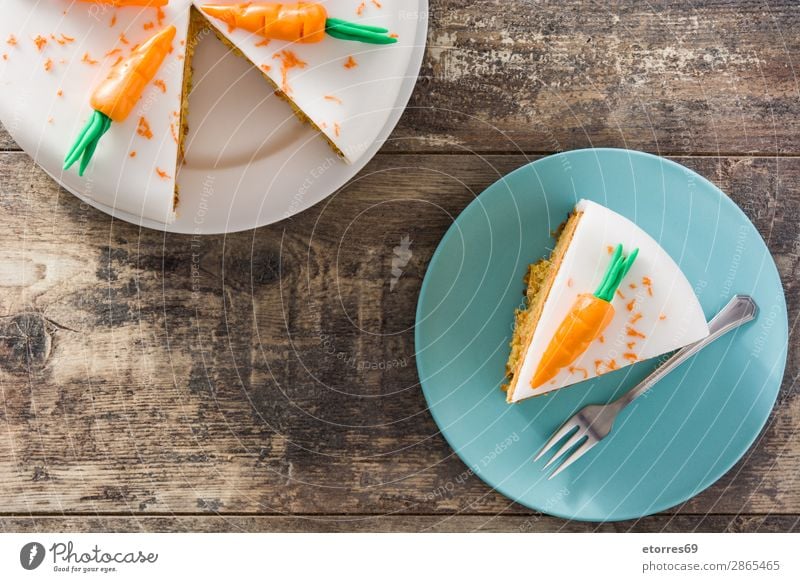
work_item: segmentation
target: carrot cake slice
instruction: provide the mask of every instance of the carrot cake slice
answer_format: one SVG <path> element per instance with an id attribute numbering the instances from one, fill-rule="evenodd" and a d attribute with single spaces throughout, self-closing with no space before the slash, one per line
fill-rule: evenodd
<path id="1" fill-rule="evenodd" d="M 179 165 L 188 32 L 190 0 L 99 0 L 32 2 L 25 0 L 8 0 L 4 5 L 5 14 L 29 14 L 24 20 L 0 19 L 0 41 L 6 45 L 7 58 L 2 61 L 2 91 L 17 93 L 18 99 L 0 100 L 0 118 L 12 121 L 8 128 L 26 151 L 34 152 L 37 162 L 70 189 L 113 209 L 164 223 L 173 222 L 177 200 L 176 178 Z M 15 131 L 15 124 L 42 131 Z"/>
<path id="2" fill-rule="evenodd" d="M 527 300 L 525 308 L 517 311 L 507 370 L 509 381 L 506 387 L 507 401 L 513 402 L 550 392 L 672 351 L 709 335 L 706 320 L 694 290 L 676 263 L 653 238 L 625 217 L 595 202 L 581 199 L 561 229 L 556 246 L 550 256 L 530 266 L 526 276 Z"/>
<path id="3" fill-rule="evenodd" d="M 403 11 L 387 3 L 340 0 L 278 4 L 270 2 L 237 2 L 222 0 L 195 0 L 194 4 L 206 17 L 220 38 L 251 62 L 263 75 L 278 95 L 288 101 L 299 118 L 315 126 L 337 153 L 348 163 L 357 162 L 377 138 L 394 108 L 405 106 L 394 101 L 405 76 L 415 44 L 416 18 L 403 18 Z"/>

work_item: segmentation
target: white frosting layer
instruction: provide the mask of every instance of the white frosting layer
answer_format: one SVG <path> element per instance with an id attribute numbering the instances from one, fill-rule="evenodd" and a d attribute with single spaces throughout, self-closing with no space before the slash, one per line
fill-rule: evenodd
<path id="1" fill-rule="evenodd" d="M 550 291 L 532 340 L 526 352 L 523 364 L 510 400 L 514 402 L 564 387 L 594 376 L 672 351 L 709 335 L 706 320 L 694 291 L 679 267 L 654 239 L 628 219 L 594 202 L 581 200 L 575 210 L 583 212 Z M 579 294 L 595 292 L 609 263 L 611 249 L 621 243 L 627 253 L 638 247 L 639 254 L 611 304 L 616 308 L 614 318 L 600 338 L 592 343 L 587 351 L 569 367 L 564 369 L 550 382 L 535 389 L 531 387 L 531 381 L 547 346 Z"/>
<path id="2" fill-rule="evenodd" d="M 162 24 L 157 23 L 156 9 L 137 7 L 116 8 L 101 4 L 53 0 L 34 2 L 27 0 L 6 0 L 3 4 L 4 15 L 27 15 L 25 19 L 0 18 L 0 53 L 7 55 L 0 63 L 0 115 L 11 133 L 45 170 L 69 188 L 110 207 L 164 223 L 174 220 L 173 202 L 178 148 L 176 141 L 182 95 L 184 53 L 191 0 L 172 0 L 165 9 Z M 178 29 L 172 52 L 165 60 L 155 78 L 164 82 L 166 92 L 151 83 L 125 123 L 114 123 L 102 139 L 92 162 L 82 178 L 77 175 L 77 164 L 67 171 L 62 170 L 65 155 L 92 112 L 88 98 L 120 55 L 127 56 L 132 48 L 172 23 Z M 153 136 L 149 139 L 136 134 L 140 116 L 149 123 Z M 39 35 L 48 42 L 39 50 L 33 40 Z M 14 47 L 7 42 L 12 34 L 18 42 Z M 76 40 L 65 42 L 62 34 Z"/>
<path id="3" fill-rule="evenodd" d="M 398 37 L 398 42 L 390 45 L 375 45 L 340 40 L 327 36 L 321 43 L 303 44 L 272 40 L 265 46 L 257 46 L 265 39 L 240 29 L 229 30 L 225 23 L 213 17 L 206 18 L 257 67 L 267 66 L 269 70 L 261 69 L 279 88 L 282 84 L 281 61 L 274 56 L 284 50 L 291 50 L 307 66 L 288 70 L 287 80 L 290 98 L 325 134 L 344 154 L 347 161 L 352 163 L 359 159 L 377 138 L 386 123 L 407 70 L 416 40 L 418 3 L 414 2 L 407 6 L 397 2 L 382 2 L 380 7 L 368 0 L 358 14 L 359 2 L 351 0 L 321 0 L 329 16 L 358 23 L 387 28 Z M 241 0 L 194 0 L 198 8 L 204 4 L 236 4 Z M 344 68 L 349 57 L 353 57 L 358 66 Z"/>

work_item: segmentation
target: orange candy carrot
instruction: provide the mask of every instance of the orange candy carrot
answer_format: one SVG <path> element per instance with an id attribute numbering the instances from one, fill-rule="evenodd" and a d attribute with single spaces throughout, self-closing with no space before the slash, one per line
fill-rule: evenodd
<path id="1" fill-rule="evenodd" d="M 398 40 L 388 36 L 388 30 L 384 28 L 358 24 L 328 17 L 326 8 L 322 4 L 310 2 L 300 2 L 287 4 L 271 2 L 246 2 L 235 4 L 206 4 L 200 7 L 203 12 L 226 23 L 231 30 L 238 28 L 266 38 L 302 43 L 317 43 L 324 39 L 325 34 L 344 40 L 351 40 L 376 44 L 390 44 Z"/>
<path id="2" fill-rule="evenodd" d="M 105 4 L 119 7 L 130 6 L 164 7 L 168 4 L 169 0 L 78 0 L 85 3 Z"/>
<path id="3" fill-rule="evenodd" d="M 231 28 L 240 28 L 266 38 L 305 43 L 314 43 L 322 41 L 324 37 L 327 12 L 324 6 L 314 3 L 283 4 L 277 3 L 243 3 L 231 5 L 220 5 L 208 4 L 201 7 L 203 12 L 226 23 Z"/>
<path id="4" fill-rule="evenodd" d="M 113 122 L 122 122 L 129 116 L 148 84 L 152 81 L 171 48 L 176 32 L 175 26 L 170 26 L 152 37 L 133 51 L 129 57 L 121 61 L 111 69 L 107 77 L 94 91 L 90 100 L 94 112 L 66 156 L 63 169 L 68 169 L 80 158 L 79 175 L 83 174 L 95 151 L 100 139 L 108 130 Z"/>
<path id="5" fill-rule="evenodd" d="M 171 26 L 158 33 L 136 49 L 129 57 L 113 67 L 108 76 L 95 90 L 91 97 L 91 104 L 94 109 L 104 114 L 113 121 L 120 122 L 125 120 L 141 97 L 148 84 L 152 81 L 171 48 L 176 32 L 175 26 Z"/>
<path id="6" fill-rule="evenodd" d="M 611 262 L 600 285 L 594 294 L 580 294 L 567 315 L 561 323 L 542 356 L 531 384 L 534 389 L 551 380 L 563 368 L 571 364 L 586 351 L 591 343 L 600 336 L 613 319 L 615 310 L 611 304 L 615 291 L 630 268 L 639 252 L 637 248 L 626 258 L 622 256 L 622 246 L 618 245 L 613 253 Z"/>

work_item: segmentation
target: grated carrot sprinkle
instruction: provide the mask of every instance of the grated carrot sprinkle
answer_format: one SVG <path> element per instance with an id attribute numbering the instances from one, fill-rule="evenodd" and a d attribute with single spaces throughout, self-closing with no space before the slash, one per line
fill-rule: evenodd
<path id="1" fill-rule="evenodd" d="M 154 136 L 152 132 L 149 124 L 145 117 L 143 116 L 139 118 L 137 130 L 137 134 L 149 140 Z"/>
<path id="2" fill-rule="evenodd" d="M 628 360 L 632 362 L 637 362 L 638 358 L 635 353 L 628 352 L 623 354 L 623 357 Z"/>
<path id="3" fill-rule="evenodd" d="M 627 335 L 631 337 L 646 338 L 646 335 L 633 328 L 629 326 L 626 327 L 627 333 Z"/>
<path id="4" fill-rule="evenodd" d="M 42 37 L 41 35 L 37 35 L 33 40 L 38 50 L 41 52 L 48 42 L 46 38 Z"/>
<path id="5" fill-rule="evenodd" d="M 277 58 L 281 60 L 281 90 L 287 94 L 291 92 L 291 89 L 288 83 L 288 71 L 293 68 L 304 68 L 307 64 L 307 63 L 298 58 L 296 54 L 293 51 L 285 49 L 273 55 L 273 58 Z"/>
<path id="6" fill-rule="evenodd" d="M 638 321 L 643 317 L 641 313 L 635 313 L 630 319 L 629 321 L 631 325 L 635 324 Z"/>
<path id="7" fill-rule="evenodd" d="M 157 167 L 156 168 L 156 172 L 159 177 L 163 179 L 168 179 L 172 177 L 165 171 Z"/>
<path id="8" fill-rule="evenodd" d="M 323 99 L 334 102 L 338 104 L 342 104 L 342 100 L 339 98 L 335 96 L 329 95 L 325 95 Z"/>
<path id="9" fill-rule="evenodd" d="M 583 375 L 583 379 L 587 379 L 589 375 L 588 371 L 585 368 L 573 366 L 569 366 L 568 370 L 570 374 L 574 374 L 576 372 L 581 372 Z"/>
<path id="10" fill-rule="evenodd" d="M 157 80 L 153 81 L 153 85 L 158 88 L 164 93 L 166 93 L 167 89 L 166 84 L 162 79 L 155 79 Z"/>
<path id="11" fill-rule="evenodd" d="M 343 66 L 347 69 L 351 69 L 358 66 L 358 65 L 357 61 L 352 57 L 354 56 L 348 56 L 348 57 Z"/>
<path id="12" fill-rule="evenodd" d="M 636 301 L 637 300 L 633 299 L 628 303 L 626 304 L 626 308 L 629 312 L 634 310 L 635 305 Z"/>
<path id="13" fill-rule="evenodd" d="M 95 65 L 99 62 L 97 60 L 93 60 L 90 56 L 88 52 L 85 52 L 83 56 L 81 60 L 83 60 L 81 61 L 90 65 Z"/>
<path id="14" fill-rule="evenodd" d="M 366 4 L 365 2 L 361 2 L 357 8 L 356 11 L 357 15 L 361 16 L 363 14 L 365 7 L 366 9 Z"/>

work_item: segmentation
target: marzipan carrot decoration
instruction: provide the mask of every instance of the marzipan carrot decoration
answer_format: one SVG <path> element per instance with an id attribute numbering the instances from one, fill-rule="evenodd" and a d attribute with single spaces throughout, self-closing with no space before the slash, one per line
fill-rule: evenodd
<path id="1" fill-rule="evenodd" d="M 130 6 L 162 7 L 168 4 L 169 0 L 78 0 L 85 3 L 105 4 L 119 7 Z"/>
<path id="2" fill-rule="evenodd" d="M 569 365 L 582 355 L 593 341 L 598 338 L 612 320 L 615 312 L 611 302 L 618 287 L 629 270 L 639 252 L 637 248 L 625 258 L 622 253 L 622 245 L 618 245 L 612 255 L 610 264 L 600 284 L 594 294 L 584 293 L 579 295 L 568 314 L 561 323 L 546 349 L 531 383 L 533 388 L 540 386 L 555 377 L 561 369 Z"/>
<path id="3" fill-rule="evenodd" d="M 239 28 L 266 38 L 304 43 L 316 43 L 322 41 L 325 33 L 337 39 L 376 44 L 389 44 L 397 42 L 396 38 L 388 35 L 388 29 L 359 24 L 328 17 L 326 8 L 322 4 L 301 2 L 288 4 L 268 2 L 248 2 L 236 4 L 204 4 L 200 9 L 210 16 L 222 20 L 232 29 Z"/>
<path id="4" fill-rule="evenodd" d="M 95 111 L 67 155 L 64 164 L 64 170 L 68 169 L 80 158 L 79 175 L 82 176 L 95 151 L 100 139 L 108 130 L 113 122 L 122 122 L 127 118 L 142 95 L 146 87 L 153 79 L 171 48 L 176 32 L 175 26 L 170 26 L 149 39 L 111 69 L 107 77 L 93 92 L 90 102 Z"/>

